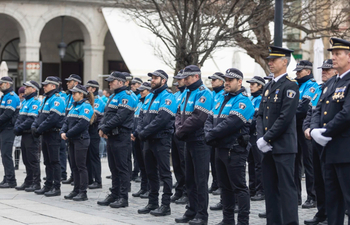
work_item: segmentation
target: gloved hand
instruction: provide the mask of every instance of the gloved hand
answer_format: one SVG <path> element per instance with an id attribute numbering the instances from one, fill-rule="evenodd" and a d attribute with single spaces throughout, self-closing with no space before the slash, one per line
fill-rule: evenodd
<path id="1" fill-rule="evenodd" d="M 264 153 L 269 152 L 267 151 L 272 151 L 272 146 L 263 139 L 263 137 L 262 137 L 258 139 L 257 142 L 257 146 L 261 152 L 262 151 Z"/>
<path id="2" fill-rule="evenodd" d="M 33 127 L 31 129 L 33 137 L 38 138 L 40 137 L 40 135 L 37 131 L 37 128 Z"/>
<path id="3" fill-rule="evenodd" d="M 24 133 L 17 128 L 13 128 L 15 129 L 13 131 L 16 136 L 20 136 Z"/>
<path id="4" fill-rule="evenodd" d="M 326 137 L 322 135 L 326 130 L 326 128 L 316 128 L 312 130 L 310 134 L 311 134 L 311 136 L 315 141 L 317 143 L 324 147 L 328 142 L 332 140 L 332 138 L 330 137 Z"/>

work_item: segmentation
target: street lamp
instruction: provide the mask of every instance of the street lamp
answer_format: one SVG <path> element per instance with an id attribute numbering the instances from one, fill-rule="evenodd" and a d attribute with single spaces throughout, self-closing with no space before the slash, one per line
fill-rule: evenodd
<path id="1" fill-rule="evenodd" d="M 62 20 L 61 33 L 61 41 L 58 45 L 59 53 L 60 58 L 63 59 L 65 55 L 66 51 L 67 45 L 63 40 L 63 36 L 64 24 L 64 16 L 61 16 Z"/>

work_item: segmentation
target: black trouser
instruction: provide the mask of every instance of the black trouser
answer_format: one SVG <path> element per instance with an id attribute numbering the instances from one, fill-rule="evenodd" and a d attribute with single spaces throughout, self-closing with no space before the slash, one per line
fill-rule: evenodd
<path id="1" fill-rule="evenodd" d="M 60 164 L 59 155 L 61 142 L 61 138 L 58 132 L 47 132 L 42 135 L 42 149 L 44 161 L 46 176 L 45 186 L 50 187 L 48 188 L 53 187 L 57 189 L 59 189 L 61 185 L 60 182 L 61 175 Z"/>
<path id="2" fill-rule="evenodd" d="M 344 213 L 346 209 L 350 206 L 350 163 L 339 163 L 337 164 L 325 164 L 325 181 L 326 201 L 326 208 L 328 220 L 328 225 L 344 225 Z M 350 225 L 350 219 L 347 224 Z"/>
<path id="3" fill-rule="evenodd" d="M 311 200 L 315 200 L 316 196 L 315 195 L 314 186 L 313 182 L 314 182 L 313 172 L 312 157 L 312 150 L 311 146 L 310 141 L 306 139 L 303 131 L 301 127 L 297 126 L 298 154 L 296 154 L 295 165 L 295 183 L 297 187 L 298 195 L 298 200 L 301 201 L 301 185 L 302 169 L 302 165 L 304 166 L 305 174 L 307 197 L 307 199 Z"/>
<path id="4" fill-rule="evenodd" d="M 238 220 L 239 224 L 244 225 L 249 225 L 250 201 L 250 197 L 248 188 L 246 184 L 245 172 L 248 152 L 245 148 L 240 146 L 237 146 L 230 150 L 226 148 L 220 149 L 216 149 L 216 164 L 219 186 L 222 191 L 221 195 L 223 207 L 223 222 L 230 224 L 235 224 L 234 219 L 235 198 L 237 198 L 238 205 L 239 211 L 238 216 Z"/>
<path id="5" fill-rule="evenodd" d="M 133 167 L 132 176 L 136 176 L 135 177 L 139 175 L 137 174 L 141 171 L 140 170 L 137 159 L 136 154 L 134 143 L 132 140 L 132 149 L 133 163 Z"/>
<path id="6" fill-rule="evenodd" d="M 34 138 L 32 134 L 30 133 L 24 133 L 23 135 L 22 133 L 21 146 L 23 163 L 24 163 L 26 171 L 26 177 L 24 181 L 25 184 L 29 185 L 36 184 L 40 184 L 41 181 L 40 176 L 40 157 L 39 144 L 39 140 L 38 138 Z"/>
<path id="7" fill-rule="evenodd" d="M 175 188 L 175 195 L 179 197 L 186 195 L 185 178 L 185 162 L 184 153 L 185 143 L 184 141 L 180 141 L 176 136 L 177 135 L 173 135 L 172 142 L 172 151 L 171 149 L 172 162 L 174 173 L 175 176 L 177 181 L 177 184 Z"/>
<path id="8" fill-rule="evenodd" d="M 251 134 L 250 141 L 250 146 L 248 158 L 248 162 L 249 182 L 249 187 L 250 193 L 251 195 L 258 194 L 264 194 L 264 191 L 262 181 L 262 171 L 261 164 L 263 156 L 262 152 L 258 149 L 256 142 L 257 140 L 256 136 L 252 135 Z"/>
<path id="9" fill-rule="evenodd" d="M 87 183 L 92 184 L 93 182 L 97 182 L 99 184 L 103 183 L 102 182 L 101 177 L 101 163 L 100 159 L 99 150 L 100 139 L 99 137 L 97 138 L 90 138 L 90 143 L 88 149 L 87 159 L 86 164 L 88 172 L 88 178 L 89 182 Z"/>
<path id="10" fill-rule="evenodd" d="M 112 194 L 115 198 L 122 198 L 128 200 L 128 190 L 130 182 L 130 175 L 128 167 L 128 155 L 130 152 L 131 138 L 130 140 L 131 133 L 127 132 L 123 133 L 120 133 L 116 135 L 110 135 L 107 140 L 107 146 L 108 164 L 111 172 L 112 178 L 112 186 L 111 190 Z"/>
<path id="11" fill-rule="evenodd" d="M 73 191 L 79 193 L 86 193 L 86 191 L 88 183 L 88 173 L 86 165 L 87 156 L 88 148 L 90 143 L 90 139 L 72 139 L 74 140 L 69 140 L 69 154 L 71 161 L 72 170 L 74 178 L 74 187 Z"/>
<path id="12" fill-rule="evenodd" d="M 143 190 L 147 191 L 149 189 L 148 182 L 149 184 L 148 180 L 145 166 L 145 162 L 144 158 L 143 149 L 144 142 L 142 142 L 138 139 L 140 138 L 136 138 L 134 142 L 135 151 L 136 159 L 138 163 L 140 171 L 141 181 L 140 189 Z"/>
<path id="13" fill-rule="evenodd" d="M 314 180 L 314 187 L 316 195 L 318 213 L 317 211 L 316 216 L 320 218 L 325 218 L 327 217 L 326 208 L 325 194 L 324 173 L 324 160 L 321 159 L 321 152 L 323 148 L 323 147 L 319 145 L 314 141 L 312 141 L 313 155 L 313 160 Z"/>
<path id="14" fill-rule="evenodd" d="M 66 172 L 67 166 L 67 152 L 66 141 L 62 139 L 61 138 L 60 151 L 60 158 L 61 174 L 61 178 L 64 180 L 68 179 L 67 178 L 67 170 Z"/>
<path id="15" fill-rule="evenodd" d="M 150 187 L 149 200 L 149 204 L 158 204 L 158 200 L 160 184 L 159 183 L 159 178 L 164 182 L 163 189 L 163 193 L 161 203 L 163 205 L 170 205 L 170 198 L 172 194 L 172 177 L 170 169 L 170 158 L 171 138 L 170 134 L 169 137 L 165 137 L 160 139 L 153 139 L 147 140 L 144 144 L 144 155 L 146 171 L 149 182 Z"/>
<path id="16" fill-rule="evenodd" d="M 267 225 L 295 225 L 299 224 L 298 215 L 298 203 L 297 192 L 294 180 L 294 176 L 295 154 L 292 153 L 288 154 L 273 154 L 270 152 L 264 154 L 262 162 L 262 172 L 265 195 L 265 201 L 267 220 Z"/>
<path id="17" fill-rule="evenodd" d="M 208 221 L 208 181 L 209 173 L 210 151 L 210 147 L 205 144 L 204 140 L 199 140 L 197 141 L 190 141 L 186 142 L 185 147 L 185 160 L 186 164 L 185 169 L 186 170 L 185 177 L 186 183 L 187 193 L 189 200 L 189 206 L 184 215 L 201 219 Z"/>
<path id="18" fill-rule="evenodd" d="M 210 160 L 211 170 L 212 178 L 212 182 L 211 186 L 213 189 L 217 189 L 218 187 L 217 173 L 216 168 L 216 156 L 215 158 L 216 151 L 214 147 L 210 147 L 211 151 Z"/>
<path id="19" fill-rule="evenodd" d="M 13 132 L 13 128 L 5 128 L 4 130 L 0 132 L 0 142 L 1 146 L 0 149 L 1 151 L 2 163 L 4 167 L 4 181 L 10 183 L 15 183 L 16 181 L 13 161 L 12 154 L 13 145 L 15 136 Z"/>

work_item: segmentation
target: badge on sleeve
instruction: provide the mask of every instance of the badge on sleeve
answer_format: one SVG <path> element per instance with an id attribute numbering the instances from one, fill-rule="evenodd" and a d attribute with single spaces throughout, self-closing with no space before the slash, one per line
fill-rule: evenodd
<path id="1" fill-rule="evenodd" d="M 128 103 L 128 99 L 122 99 L 122 104 L 127 104 Z"/>
<path id="2" fill-rule="evenodd" d="M 315 93 L 316 89 L 313 87 L 312 87 L 308 90 L 312 93 Z"/>
<path id="3" fill-rule="evenodd" d="M 12 100 L 7 100 L 7 104 L 11 104 Z"/>
<path id="4" fill-rule="evenodd" d="M 54 104 L 55 106 L 59 106 L 61 104 L 59 102 L 55 101 Z"/>
<path id="5" fill-rule="evenodd" d="M 296 92 L 292 90 L 287 90 L 287 97 L 290 98 L 294 98 L 296 96 Z"/>
<path id="6" fill-rule="evenodd" d="M 220 102 L 218 102 L 215 107 L 215 109 L 218 109 L 220 105 Z"/>
<path id="7" fill-rule="evenodd" d="M 243 110 L 247 107 L 246 106 L 244 103 L 239 103 L 239 108 Z"/>
<path id="8" fill-rule="evenodd" d="M 165 102 L 166 105 L 171 105 L 172 101 L 170 99 L 166 99 Z"/>
<path id="9" fill-rule="evenodd" d="M 85 114 L 89 114 L 90 110 L 88 109 L 84 109 Z"/>
<path id="10" fill-rule="evenodd" d="M 206 99 L 203 95 L 199 100 L 199 102 L 204 103 L 205 103 Z"/>
<path id="11" fill-rule="evenodd" d="M 38 107 L 37 105 L 33 105 L 32 107 L 35 111 Z"/>
<path id="12" fill-rule="evenodd" d="M 99 106 L 99 104 L 95 103 L 94 106 L 96 108 L 100 107 Z"/>

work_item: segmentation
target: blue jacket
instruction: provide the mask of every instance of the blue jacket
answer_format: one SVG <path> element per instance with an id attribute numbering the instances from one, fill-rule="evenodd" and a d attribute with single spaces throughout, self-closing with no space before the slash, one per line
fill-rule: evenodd
<path id="1" fill-rule="evenodd" d="M 0 131 L 1 131 L 5 129 L 12 129 L 14 126 L 19 112 L 20 104 L 20 100 L 17 94 L 13 91 L 12 87 L 2 92 L 4 93 L 3 94 L 2 98 L 1 96 L 0 113 Z"/>
<path id="2" fill-rule="evenodd" d="M 131 91 L 127 90 L 125 85 L 122 87 L 115 90 L 113 95 L 111 95 L 106 105 L 105 110 L 105 114 L 101 122 L 100 121 L 99 129 L 103 131 L 104 134 L 111 135 L 117 134 L 117 129 L 119 133 L 120 132 L 131 132 L 132 128 L 134 112 L 137 103 L 132 95 Z"/>
<path id="3" fill-rule="evenodd" d="M 31 127 L 33 128 L 37 128 L 37 133 L 40 134 L 45 133 L 43 132 L 58 131 L 62 126 L 64 121 L 65 113 L 65 103 L 57 91 L 58 90 L 53 90 L 45 94 L 45 97 L 41 103 L 39 110 L 38 115 L 35 119 Z"/>
<path id="4" fill-rule="evenodd" d="M 37 92 L 35 92 L 27 96 L 25 96 L 25 100 L 22 101 L 20 112 L 19 110 L 19 115 L 16 121 L 14 129 L 15 133 L 19 135 L 23 133 L 23 132 L 30 133 L 31 128 L 32 124 L 37 116 L 38 116 L 38 113 L 41 102 L 38 98 L 37 96 Z"/>
<path id="5" fill-rule="evenodd" d="M 179 91 L 175 93 L 174 94 L 174 99 L 175 97 L 177 107 L 179 107 L 180 103 L 181 105 L 182 96 L 186 87 L 187 86 L 181 86 L 183 87 L 179 87 Z"/>
<path id="6" fill-rule="evenodd" d="M 219 97 L 216 104 L 212 110 L 205 123 L 205 138 L 208 144 L 214 147 L 221 148 L 232 148 L 239 143 L 239 139 L 244 135 L 250 134 L 249 133 L 250 122 L 253 117 L 254 112 L 254 108 L 251 102 L 247 96 L 244 88 L 242 88 L 235 93 L 228 93 Z"/>
<path id="7" fill-rule="evenodd" d="M 139 119 L 140 112 L 143 104 L 145 100 L 145 98 L 140 98 L 140 99 L 136 107 L 134 115 L 133 127 L 132 132 L 134 135 L 134 136 L 136 135 L 136 131 Z"/>
<path id="8" fill-rule="evenodd" d="M 92 123 L 89 127 L 89 132 L 90 138 L 99 138 L 98 129 L 98 127 L 104 115 L 105 104 L 101 97 L 98 95 L 97 90 L 94 94 L 94 106 L 95 118 L 93 124 Z"/>
<path id="9" fill-rule="evenodd" d="M 313 75 L 312 74 L 297 80 L 299 87 L 299 102 L 298 107 L 296 113 L 297 125 L 302 125 L 302 121 L 305 119 L 309 105 L 309 104 L 314 97 L 315 93 L 318 88 L 318 86 L 317 82 L 313 79 Z"/>
<path id="10" fill-rule="evenodd" d="M 174 128 L 174 123 L 176 110 L 177 106 L 174 96 L 171 91 L 167 90 L 167 86 L 166 84 L 161 87 L 155 90 L 146 97 L 143 105 L 140 112 L 140 116 L 135 134 L 141 140 L 152 139 L 156 139 L 169 136 L 169 135 L 173 134 Z"/>
<path id="11" fill-rule="evenodd" d="M 211 107 L 214 107 L 215 106 L 217 101 L 220 97 L 222 95 L 225 93 L 223 84 L 222 86 L 214 88 L 213 89 L 212 93 L 213 95 L 213 106 Z"/>
<path id="12" fill-rule="evenodd" d="M 68 115 L 66 117 L 62 127 L 60 133 L 66 133 L 67 138 L 72 140 L 75 139 L 88 139 L 90 138 L 89 134 L 88 129 L 90 125 L 90 121 L 93 115 L 94 111 L 93 107 L 90 104 L 86 99 L 80 100 L 82 101 L 72 103 L 72 107 L 69 111 Z"/>
<path id="13" fill-rule="evenodd" d="M 59 92 L 59 93 L 63 100 L 66 101 L 67 97 L 67 96 L 66 92 L 62 91 Z"/>
<path id="14" fill-rule="evenodd" d="M 69 111 L 72 107 L 72 105 L 74 101 L 73 96 L 72 98 L 72 94 L 69 90 L 66 95 L 65 104 L 65 115 L 67 115 Z"/>
<path id="15" fill-rule="evenodd" d="M 199 80 L 194 83 L 188 86 L 183 93 L 181 102 L 177 112 L 175 124 L 176 128 L 176 135 L 180 140 L 191 141 L 204 140 L 204 124 L 212 107 L 213 97 L 211 91 L 203 84 L 202 80 Z"/>
<path id="16" fill-rule="evenodd" d="M 251 123 L 250 132 L 251 135 L 255 135 L 256 137 L 256 120 L 260 104 L 262 97 L 262 89 L 254 93 L 251 94 L 253 95 L 249 97 L 253 105 L 254 109 L 254 115 Z"/>

